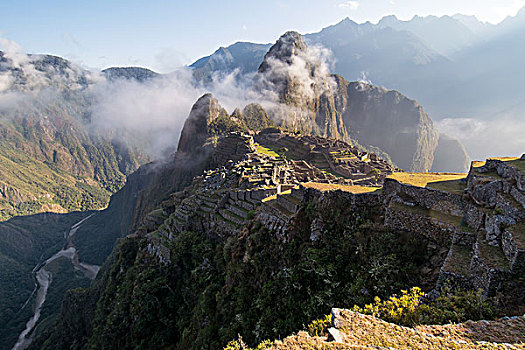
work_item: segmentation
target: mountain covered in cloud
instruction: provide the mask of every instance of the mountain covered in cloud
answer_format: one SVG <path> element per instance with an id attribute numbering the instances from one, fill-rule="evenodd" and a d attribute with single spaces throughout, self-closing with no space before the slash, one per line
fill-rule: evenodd
<path id="1" fill-rule="evenodd" d="M 525 55 L 521 39 L 525 33 L 525 10 L 521 10 L 516 17 L 510 17 L 498 25 L 484 23 L 471 16 L 460 15 L 437 17 L 416 17 L 407 21 L 400 20 L 393 16 L 387 16 L 376 24 L 368 22 L 359 24 L 348 19 L 315 33 L 304 35 L 308 45 L 319 45 L 331 51 L 333 59 L 331 72 L 338 74 L 348 80 L 364 80 L 383 87 L 400 91 L 421 103 L 432 118 L 442 127 L 441 131 L 460 138 L 474 158 L 486 158 L 496 149 L 503 154 L 519 154 L 525 145 L 525 139 L 514 130 L 524 129 L 525 125 L 521 117 L 525 111 L 524 71 L 522 65 Z M 220 50 L 190 66 L 195 69 L 195 77 L 206 76 L 209 82 L 210 70 L 203 74 L 202 67 L 207 64 L 216 68 L 214 74 L 227 74 L 236 70 L 253 75 L 257 69 L 255 62 L 262 63 L 262 51 L 269 46 L 261 45 L 256 53 L 249 49 L 254 43 L 237 43 L 222 50 L 230 53 L 225 56 Z M 227 55 L 229 66 L 212 62 L 222 62 Z M 508 131 L 507 124 L 514 124 L 514 128 Z"/>
<path id="2" fill-rule="evenodd" d="M 256 73 L 247 67 L 238 68 L 233 75 L 242 80 L 255 80 L 255 90 L 261 93 L 274 104 L 278 103 L 279 108 L 270 108 L 269 113 L 282 125 L 293 130 L 340 139 L 359 144 L 391 160 L 400 168 L 421 171 L 428 171 L 432 168 L 433 154 L 438 144 L 438 131 L 421 106 L 400 93 L 361 82 L 350 83 L 340 76 L 331 76 L 334 58 L 338 53 L 312 42 L 312 37 L 303 37 L 293 31 L 284 35 L 267 51 Z M 437 170 L 446 171 L 466 171 L 469 158 L 463 147 L 453 148 L 462 160 L 451 159 L 450 163 L 456 164 L 451 168 L 443 162 Z M 231 55 L 229 62 L 255 61 L 255 56 L 249 61 L 246 56 L 247 51 L 236 50 L 239 56 Z M 440 56 L 430 51 L 427 55 L 419 57 L 436 61 L 446 60 Z M 400 33 L 391 29 L 378 29 L 390 38 Z M 414 59 L 415 51 L 398 58 L 404 62 Z M 232 69 L 223 71 L 219 68 L 213 73 L 217 76 L 231 74 Z M 202 60 L 222 61 L 213 55 Z M 200 74 L 199 68 L 194 68 L 194 77 Z M 349 20 L 343 25 L 354 26 Z M 369 33 L 375 33 L 375 29 L 371 28 Z M 381 53 L 374 52 L 371 57 Z M 244 76 L 239 71 L 247 72 Z M 209 81 L 202 81 L 206 86 Z M 362 40 L 363 45 L 368 40 Z"/>
<path id="3" fill-rule="evenodd" d="M 300 33 L 288 32 L 279 39 L 267 53 L 258 71 L 267 88 L 277 93 L 279 102 L 287 108 L 280 107 L 278 120 L 287 128 L 313 134 L 340 139 L 353 143 L 358 143 L 368 148 L 376 148 L 385 153 L 398 167 L 413 171 L 428 171 L 432 168 L 433 154 L 438 142 L 438 133 L 431 120 L 420 105 L 398 92 L 391 91 L 361 82 L 349 82 L 339 76 L 330 75 L 329 68 L 324 60 L 327 54 L 323 49 L 308 46 Z"/>

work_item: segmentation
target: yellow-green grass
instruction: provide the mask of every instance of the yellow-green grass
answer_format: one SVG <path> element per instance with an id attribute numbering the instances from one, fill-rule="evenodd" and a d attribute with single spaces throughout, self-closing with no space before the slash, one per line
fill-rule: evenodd
<path id="1" fill-rule="evenodd" d="M 257 152 L 263 154 L 273 157 L 277 158 L 281 156 L 273 150 L 262 146 L 261 145 L 257 145 L 256 148 Z"/>
<path id="2" fill-rule="evenodd" d="M 459 274 L 464 276 L 468 275 L 470 266 L 471 254 L 471 246 L 451 245 L 451 251 L 448 256 L 444 266 L 445 270 Z"/>
<path id="3" fill-rule="evenodd" d="M 509 161 L 518 160 L 521 158 L 519 157 L 491 157 L 488 159 L 492 160 Z"/>
<path id="4" fill-rule="evenodd" d="M 340 190 L 351 193 L 357 194 L 374 192 L 380 189 L 380 187 L 371 187 L 355 185 L 348 185 L 332 184 L 312 182 L 302 183 L 303 187 L 316 189 L 322 191 Z"/>
<path id="5" fill-rule="evenodd" d="M 495 268 L 505 270 L 509 268 L 509 262 L 504 254 L 503 250 L 498 246 L 493 246 L 483 241 L 483 232 L 478 232 L 478 253 L 480 258 L 490 266 L 488 267 Z"/>
<path id="6" fill-rule="evenodd" d="M 457 179 L 459 180 L 454 180 L 442 181 L 432 182 L 428 183 L 426 187 L 435 189 L 455 194 L 461 195 L 463 194 L 466 187 L 466 182 L 461 179 Z"/>
<path id="7" fill-rule="evenodd" d="M 263 199 L 262 202 L 268 202 L 277 199 L 277 194 L 270 196 Z M 287 195 L 291 194 L 291 188 L 290 190 L 283 191 L 278 195 Z"/>
<path id="8" fill-rule="evenodd" d="M 404 184 L 408 184 L 414 186 L 421 187 L 425 187 L 431 183 L 441 183 L 437 186 L 445 186 L 444 182 L 448 181 L 452 181 L 459 180 L 466 178 L 467 174 L 465 173 L 423 173 L 401 172 L 395 172 L 387 177 L 398 181 Z M 455 190 L 456 184 L 451 184 Z"/>

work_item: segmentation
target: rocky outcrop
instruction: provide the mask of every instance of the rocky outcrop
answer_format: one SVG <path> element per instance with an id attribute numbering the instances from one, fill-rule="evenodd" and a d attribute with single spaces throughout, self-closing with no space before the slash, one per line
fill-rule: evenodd
<path id="1" fill-rule="evenodd" d="M 362 144 L 376 146 L 388 153 L 395 164 L 402 169 L 418 172 L 425 172 L 431 169 L 434 158 L 434 152 L 438 143 L 438 132 L 430 118 L 416 101 L 409 99 L 397 91 L 391 91 L 361 82 L 349 83 L 347 91 L 348 101 L 343 117 L 344 124 L 349 128 L 351 135 Z"/>
<path id="2" fill-rule="evenodd" d="M 467 172 L 470 164 L 470 158 L 465 148 L 459 140 L 450 137 L 444 134 L 440 134 L 437 147 L 434 153 L 434 159 L 431 172 Z"/>
<path id="3" fill-rule="evenodd" d="M 259 68 L 256 78 L 256 87 L 277 100 L 281 104 L 270 111 L 274 119 L 286 128 L 323 136 L 349 140 L 346 129 L 341 121 L 341 111 L 336 109 L 336 97 L 331 89 L 336 87 L 336 79 L 330 76 L 326 63 L 321 60 L 316 53 L 311 52 L 301 35 L 296 32 L 287 32 L 270 48 Z"/>
<path id="4" fill-rule="evenodd" d="M 212 122 L 220 117 L 229 117 L 226 111 L 212 95 L 208 93 L 199 98 L 192 108 L 189 116 L 186 120 L 182 131 L 178 146 L 178 151 L 181 152 L 190 153 L 194 152 L 204 144 L 206 140 L 210 135 L 209 131 L 209 127 Z"/>
<path id="5" fill-rule="evenodd" d="M 350 142 L 354 140 L 365 147 L 376 147 L 389 154 L 391 159 L 398 167 L 413 171 L 429 171 L 432 167 L 435 150 L 438 144 L 438 133 L 430 118 L 416 101 L 409 99 L 397 91 L 391 91 L 361 82 L 348 83 L 341 76 L 330 76 L 326 63 L 309 49 L 300 34 L 293 32 L 288 32 L 281 37 L 269 51 L 259 68 L 259 84 L 265 89 L 276 93 L 281 106 L 273 110 L 274 119 L 279 121 L 284 127 L 305 132 L 344 140 Z"/>
<path id="6" fill-rule="evenodd" d="M 331 313 L 331 323 L 328 329 L 328 336 L 313 336 L 304 331 L 272 343 L 268 348 L 273 350 L 296 349 L 417 349 L 465 349 L 509 348 L 520 347 L 525 338 L 525 316 L 508 317 L 493 321 L 470 321 L 458 324 L 436 325 L 425 325 L 414 327 L 401 326 L 387 322 L 373 316 L 363 314 L 346 309 L 332 308 Z"/>

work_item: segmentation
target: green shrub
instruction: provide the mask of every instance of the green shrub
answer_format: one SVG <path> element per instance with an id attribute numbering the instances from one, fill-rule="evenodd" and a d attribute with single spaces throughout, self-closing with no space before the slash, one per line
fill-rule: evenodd
<path id="1" fill-rule="evenodd" d="M 440 296 L 430 303 L 423 314 L 422 323 L 429 324 L 441 324 L 453 322 L 462 322 L 469 320 L 492 319 L 498 315 L 498 309 L 494 306 L 497 302 L 496 298 L 484 299 L 482 290 L 463 290 L 459 289 L 453 290 L 446 286 L 441 292 Z"/>

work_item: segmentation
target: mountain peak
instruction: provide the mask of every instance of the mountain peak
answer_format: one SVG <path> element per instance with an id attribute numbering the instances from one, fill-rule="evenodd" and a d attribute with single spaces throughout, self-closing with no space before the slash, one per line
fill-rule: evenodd
<path id="1" fill-rule="evenodd" d="M 382 25 L 386 26 L 391 25 L 400 21 L 399 20 L 395 15 L 387 15 L 389 16 L 384 16 L 378 23 L 378 25 Z"/>
<path id="2" fill-rule="evenodd" d="M 215 99 L 211 93 L 206 93 L 196 101 L 191 110 L 190 114 L 185 123 L 182 131 L 178 146 L 178 151 L 187 152 L 192 152 L 202 146 L 209 135 L 208 128 L 214 120 L 222 116 L 228 116 L 226 110 L 221 106 L 216 98 Z"/>
<path id="3" fill-rule="evenodd" d="M 269 60 L 274 59 L 285 62 L 291 65 L 292 61 L 292 57 L 296 56 L 301 53 L 305 52 L 308 48 L 306 43 L 302 35 L 294 31 L 288 31 L 280 37 L 274 45 L 273 45 L 265 56 L 263 61 L 259 68 L 259 72 L 262 73 L 266 72 L 270 67 Z"/>

